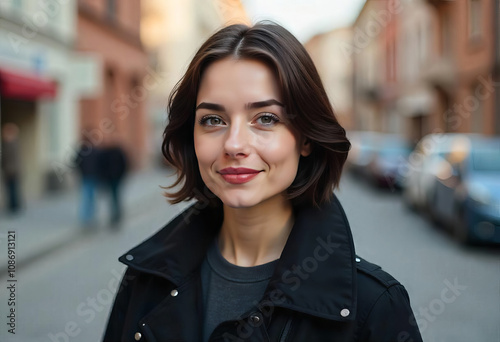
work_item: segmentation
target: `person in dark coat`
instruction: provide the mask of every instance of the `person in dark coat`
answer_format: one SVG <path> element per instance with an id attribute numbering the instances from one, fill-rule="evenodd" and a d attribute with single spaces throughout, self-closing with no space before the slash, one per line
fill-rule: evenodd
<path id="1" fill-rule="evenodd" d="M 365 341 L 422 341 L 405 287 L 379 267 L 356 255 L 347 217 L 333 191 L 338 185 L 350 144 L 335 116 L 313 63 L 302 45 L 285 29 L 273 23 L 259 23 L 254 26 L 232 25 L 218 31 L 201 46 L 169 100 L 169 123 L 165 129 L 162 151 L 168 162 L 178 169 L 178 178 L 166 194 L 172 204 L 195 198 L 194 203 L 154 235 L 119 258 L 128 267 L 119 287 L 102 341 Z"/>
<path id="2" fill-rule="evenodd" d="M 123 149 L 120 145 L 119 141 L 116 135 L 113 135 L 106 143 L 99 153 L 99 176 L 105 190 L 109 193 L 110 201 L 110 225 L 115 228 L 119 227 L 122 220 L 123 211 L 122 209 L 121 192 L 122 184 L 127 172 L 128 164 L 126 155 Z"/>
<path id="3" fill-rule="evenodd" d="M 82 226 L 88 228 L 94 226 L 96 223 L 96 190 L 98 182 L 99 171 L 98 160 L 99 151 L 98 147 L 87 138 L 83 137 L 80 144 L 74 159 L 74 163 L 79 173 L 81 181 L 80 219 Z"/>
<path id="4" fill-rule="evenodd" d="M 21 159 L 19 136 L 19 129 L 17 125 L 13 123 L 5 123 L 2 128 L 2 147 L 1 158 L 2 178 L 5 190 L 6 208 L 10 214 L 17 214 L 21 207 L 20 194 Z"/>

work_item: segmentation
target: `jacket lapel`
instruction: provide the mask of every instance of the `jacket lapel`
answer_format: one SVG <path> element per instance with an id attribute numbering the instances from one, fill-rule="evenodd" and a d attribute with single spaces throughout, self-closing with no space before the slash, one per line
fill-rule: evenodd
<path id="1" fill-rule="evenodd" d="M 177 286 L 181 284 L 197 270 L 201 264 L 211 243 L 218 232 L 222 223 L 222 209 L 209 207 L 201 209 L 199 201 L 184 211 L 154 235 L 119 258 L 121 262 L 140 271 L 156 275 L 165 278 Z"/>
<path id="2" fill-rule="evenodd" d="M 153 310 L 145 317 L 141 320 L 140 325 L 144 325 L 145 329 L 149 336 L 146 336 L 148 341 L 152 340 L 160 342 L 177 341 L 201 341 L 202 323 L 203 321 L 201 303 L 201 282 L 199 276 L 196 275 L 185 281 L 180 287 L 175 289 Z"/>
<path id="3" fill-rule="evenodd" d="M 331 203 L 319 209 L 310 207 L 297 209 L 295 223 L 281 256 L 273 276 L 266 291 L 266 300 L 271 301 L 274 305 L 332 320 L 345 321 L 354 319 L 356 312 L 356 274 L 354 246 L 350 229 L 344 212 L 338 200 L 334 197 Z"/>

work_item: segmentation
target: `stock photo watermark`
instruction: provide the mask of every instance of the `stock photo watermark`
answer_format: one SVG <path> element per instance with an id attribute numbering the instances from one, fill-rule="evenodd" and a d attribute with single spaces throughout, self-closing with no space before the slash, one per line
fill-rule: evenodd
<path id="1" fill-rule="evenodd" d="M 50 333 L 47 335 L 50 339 L 51 342 L 68 342 L 77 337 L 82 331 L 82 325 L 89 324 L 96 318 L 97 314 L 101 312 L 113 302 L 116 294 L 121 292 L 128 283 L 130 281 L 134 280 L 135 276 L 126 275 L 122 277 L 122 276 L 116 269 L 111 270 L 112 277 L 108 282 L 106 287 L 99 290 L 96 295 L 87 297 L 86 300 L 79 303 L 75 309 L 76 315 L 81 318 L 84 322 L 79 322 L 72 320 L 65 323 L 63 330 L 54 333 Z M 120 279 L 122 279 L 121 285 L 119 287 Z"/>
<path id="2" fill-rule="evenodd" d="M 22 15 L 21 20 L 23 24 L 20 35 L 10 32 L 7 35 L 10 42 L 11 46 L 15 53 L 19 53 L 22 46 L 28 44 L 31 40 L 36 38 L 40 32 L 42 30 L 51 22 L 52 22 L 61 10 L 61 6 L 67 5 L 72 0 L 39 0 L 37 3 L 40 9 L 40 10 L 30 15 Z"/>
<path id="3" fill-rule="evenodd" d="M 476 86 L 471 94 L 463 98 L 460 103 L 455 103 L 449 106 L 447 110 L 441 114 L 441 120 L 448 126 L 451 131 L 456 131 L 464 124 L 464 120 L 469 119 L 474 112 L 481 106 L 481 102 L 487 101 L 495 92 L 496 88 L 500 86 L 500 82 L 493 81 L 493 77 L 490 73 L 489 75 L 479 75 L 476 79 Z M 407 160 L 404 156 L 399 156 L 398 161 L 400 165 L 397 170 L 396 176 L 386 174 L 385 178 L 392 192 L 395 190 L 395 182 L 398 178 L 403 179 L 407 177 L 413 172 L 421 170 L 424 156 L 433 151 L 445 139 L 446 133 L 442 128 L 436 127 L 432 131 L 429 136 L 432 138 L 422 142 L 420 151 L 410 154 Z"/>
<path id="4" fill-rule="evenodd" d="M 487 79 L 481 75 L 477 78 L 477 85 L 474 89 L 474 93 L 465 97 L 461 103 L 456 103 L 443 113 L 443 118 L 448 125 L 450 125 L 450 129 L 454 131 L 458 129 L 463 124 L 463 120 L 469 118 L 479 107 L 481 102 L 483 102 L 490 98 L 495 93 L 495 87 L 500 86 L 500 83 L 494 81 L 492 75 L 490 74 Z"/>
<path id="5" fill-rule="evenodd" d="M 396 0 L 387 2 L 387 9 L 371 10 L 367 15 L 369 19 L 364 25 L 363 27 L 354 27 L 352 43 L 350 42 L 340 42 L 339 47 L 347 60 L 351 60 L 352 55 L 361 53 L 366 48 L 379 36 L 384 28 L 390 23 L 394 16 L 402 12 L 403 8 L 402 4 L 400 0 Z"/>
<path id="6" fill-rule="evenodd" d="M 435 322 L 437 318 L 445 312 L 447 307 L 458 299 L 468 287 L 459 283 L 457 277 L 452 282 L 446 278 L 443 282 L 445 286 L 441 290 L 439 296 L 433 299 L 424 307 L 419 307 L 415 314 L 410 320 L 410 324 L 417 325 L 422 333 L 426 331 L 431 323 Z"/>
<path id="7" fill-rule="evenodd" d="M 293 285 L 290 287 L 291 291 L 296 291 L 301 287 L 302 281 L 308 279 L 310 275 L 318 270 L 320 264 L 325 261 L 334 254 L 342 244 L 331 241 L 333 237 L 331 233 L 326 238 L 318 237 L 316 239 L 317 244 L 313 251 L 313 255 L 306 257 L 298 264 L 292 265 L 291 269 L 287 270 L 282 274 L 281 279 L 284 284 Z M 238 322 L 236 336 L 227 332 L 223 335 L 224 341 L 243 341 L 251 336 L 256 328 L 260 327 L 265 321 L 252 315 L 246 320 L 241 318 Z M 275 307 L 283 304 L 286 300 L 285 293 L 279 289 L 275 289 L 269 293 L 269 298 L 260 302 L 254 301 L 253 303 L 259 311 L 265 317 L 271 317 Z"/>
<path id="8" fill-rule="evenodd" d="M 110 106 L 111 112 L 117 115 L 119 121 L 125 121 L 131 114 L 131 110 L 135 108 L 142 102 L 146 101 L 148 95 L 153 89 L 157 88 L 162 81 L 167 77 L 168 73 L 159 73 L 148 66 L 145 74 L 141 82 L 135 86 L 126 94 L 122 94 L 111 102 Z M 106 136 L 117 131 L 116 123 L 110 117 L 104 117 L 95 128 L 82 130 L 82 136 L 87 140 L 81 143 L 81 151 L 82 157 L 88 156 L 94 149 L 99 147 L 104 141 Z M 64 154 L 64 158 L 61 162 L 53 163 L 52 168 L 57 176 L 58 180 L 62 182 L 66 173 L 75 168 L 73 158 L 77 152 L 75 147 L 69 147 Z"/>
<path id="9" fill-rule="evenodd" d="M 17 282 L 18 280 L 16 276 L 16 231 L 8 231 L 6 240 L 7 244 L 7 255 L 8 259 L 7 264 L 7 283 L 6 290 L 8 295 L 7 300 L 8 311 L 7 320 L 8 333 L 15 335 L 16 331 L 16 318 L 17 314 L 16 312 L 17 290 Z"/>

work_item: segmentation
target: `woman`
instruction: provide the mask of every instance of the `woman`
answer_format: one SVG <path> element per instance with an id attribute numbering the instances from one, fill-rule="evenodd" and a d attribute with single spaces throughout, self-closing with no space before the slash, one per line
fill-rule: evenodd
<path id="1" fill-rule="evenodd" d="M 252 27 L 233 25 L 220 30 L 207 40 L 196 54 L 183 78 L 176 87 L 169 100 L 169 123 L 165 130 L 162 149 L 167 160 L 178 169 L 177 192 L 167 194 L 173 204 L 194 198 L 198 201 L 152 237 L 120 258 L 128 267 L 115 301 L 104 339 L 110 341 L 420 341 L 421 337 L 413 318 L 407 293 L 403 286 L 377 266 L 356 257 L 349 225 L 342 208 L 332 191 L 338 184 L 350 144 L 335 117 L 314 65 L 302 45 L 285 29 L 273 23 L 261 23 Z"/>

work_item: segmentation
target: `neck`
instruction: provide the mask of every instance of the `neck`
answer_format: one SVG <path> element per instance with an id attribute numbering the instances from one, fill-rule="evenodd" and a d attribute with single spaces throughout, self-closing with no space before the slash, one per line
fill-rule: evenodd
<path id="1" fill-rule="evenodd" d="M 293 225 L 293 212 L 291 202 L 282 196 L 278 196 L 251 208 L 231 208 L 224 205 L 224 218 L 219 237 L 219 247 L 224 258 L 235 265 L 247 267 L 259 265 L 275 260 L 279 258 L 288 238 L 290 232 Z"/>

